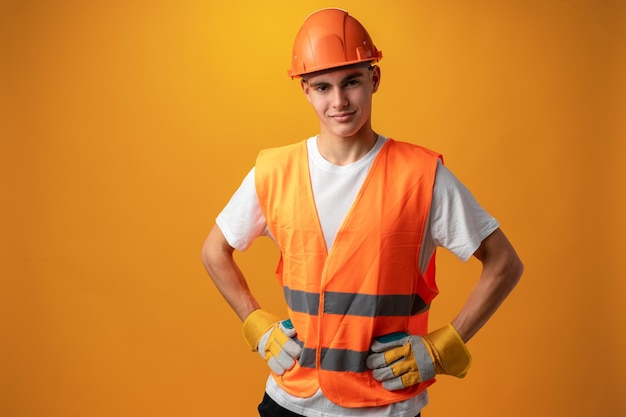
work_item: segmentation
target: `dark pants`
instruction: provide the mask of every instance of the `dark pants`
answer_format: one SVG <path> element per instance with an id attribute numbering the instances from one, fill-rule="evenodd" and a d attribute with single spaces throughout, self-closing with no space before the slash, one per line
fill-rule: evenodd
<path id="1" fill-rule="evenodd" d="M 260 417 L 302 417 L 302 416 L 284 408 L 279 405 L 274 401 L 265 393 L 263 400 L 259 405 L 258 409 Z M 420 413 L 415 417 L 420 417 Z"/>

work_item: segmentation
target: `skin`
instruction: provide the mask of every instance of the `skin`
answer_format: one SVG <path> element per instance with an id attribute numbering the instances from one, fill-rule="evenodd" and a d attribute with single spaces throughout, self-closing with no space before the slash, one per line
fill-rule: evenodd
<path id="1" fill-rule="evenodd" d="M 381 76 L 380 67 L 351 66 L 312 74 L 304 78 L 301 83 L 302 91 L 313 108 L 319 120 L 320 130 L 318 137 L 318 147 L 323 157 L 336 165 L 345 165 L 359 160 L 372 148 L 378 136 L 371 127 L 372 107 L 372 96 L 379 88 Z M 481 273 L 472 291 L 456 316 L 451 323 L 466 342 L 471 339 L 495 312 L 517 283 L 523 273 L 523 265 L 510 242 L 501 230 L 497 229 L 481 243 L 474 255 L 482 264 Z M 219 228 L 215 225 L 210 232 L 202 248 L 202 258 L 204 266 L 221 294 L 242 321 L 253 311 L 261 307 L 250 290 L 245 277 L 233 258 L 234 249 L 229 245 Z"/>
<path id="2" fill-rule="evenodd" d="M 336 165 L 345 165 L 356 161 L 363 157 L 372 147 L 376 141 L 378 136 L 373 130 L 371 124 L 372 99 L 380 84 L 381 72 L 379 66 L 365 67 L 361 65 L 333 71 L 327 71 L 311 75 L 303 79 L 301 83 L 302 89 L 307 99 L 312 106 L 318 118 L 320 126 L 320 132 L 318 136 L 318 148 L 324 158 Z"/>

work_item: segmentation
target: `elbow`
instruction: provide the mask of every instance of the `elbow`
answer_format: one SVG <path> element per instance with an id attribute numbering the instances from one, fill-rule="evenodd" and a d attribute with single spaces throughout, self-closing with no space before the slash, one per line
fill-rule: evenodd
<path id="1" fill-rule="evenodd" d="M 518 283 L 522 276 L 524 271 L 524 265 L 518 255 L 514 252 L 510 258 L 506 268 L 507 274 L 512 287 L 514 287 Z"/>
<path id="2" fill-rule="evenodd" d="M 523 263 L 519 257 L 517 259 L 517 266 L 518 280 L 523 275 L 524 269 L 525 268 Z"/>
<path id="3" fill-rule="evenodd" d="M 205 269 L 210 276 L 212 276 L 213 263 L 212 263 L 210 246 L 208 244 L 208 238 L 204 243 L 202 247 L 200 255 L 201 261 Z"/>
<path id="4" fill-rule="evenodd" d="M 202 246 L 200 255 L 201 261 L 203 265 L 207 271 L 209 270 L 210 262 L 210 249 L 208 243 L 208 239 L 205 241 Z"/>

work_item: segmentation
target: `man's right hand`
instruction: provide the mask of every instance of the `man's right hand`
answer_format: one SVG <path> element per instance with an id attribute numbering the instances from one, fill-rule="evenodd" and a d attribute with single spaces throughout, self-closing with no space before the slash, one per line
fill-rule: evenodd
<path id="1" fill-rule="evenodd" d="M 296 361 L 300 356 L 302 349 L 292 338 L 296 335 L 296 331 L 289 319 L 281 321 L 278 317 L 261 309 L 257 309 L 250 314 L 244 321 L 243 326 L 244 337 L 253 350 L 258 352 L 265 360 L 272 371 L 278 375 L 282 374 L 295 366 Z"/>

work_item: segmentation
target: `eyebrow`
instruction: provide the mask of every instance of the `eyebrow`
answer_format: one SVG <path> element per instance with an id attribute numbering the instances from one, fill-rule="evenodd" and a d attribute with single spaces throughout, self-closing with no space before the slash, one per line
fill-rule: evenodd
<path id="1" fill-rule="evenodd" d="M 353 79 L 364 77 L 364 74 L 360 72 L 356 71 L 354 72 L 349 74 L 344 77 L 340 82 L 340 84 L 343 84 Z M 321 80 L 319 81 L 308 84 L 312 87 L 315 87 L 331 85 L 331 83 L 326 81 Z"/>

